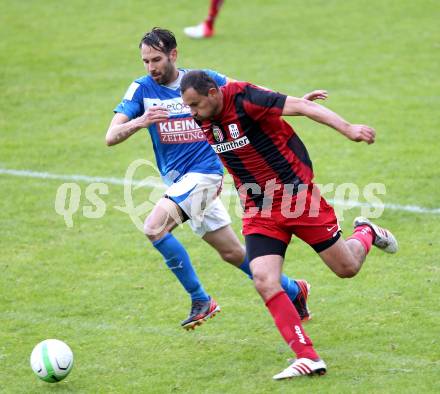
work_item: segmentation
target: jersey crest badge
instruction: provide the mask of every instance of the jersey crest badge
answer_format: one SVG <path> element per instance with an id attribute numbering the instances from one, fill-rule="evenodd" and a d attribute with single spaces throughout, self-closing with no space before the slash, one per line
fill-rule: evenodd
<path id="1" fill-rule="evenodd" d="M 213 127 L 212 127 L 214 139 L 218 142 L 222 142 L 224 140 L 224 136 L 222 131 L 217 125 L 213 125 Z"/>
<path id="2" fill-rule="evenodd" d="M 231 137 L 234 139 L 238 138 L 240 133 L 238 128 L 237 124 L 231 124 L 228 126 Z"/>

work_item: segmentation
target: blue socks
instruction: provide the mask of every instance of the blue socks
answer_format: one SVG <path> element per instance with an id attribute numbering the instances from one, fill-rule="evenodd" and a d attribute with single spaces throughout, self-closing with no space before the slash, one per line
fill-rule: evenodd
<path id="1" fill-rule="evenodd" d="M 281 285 L 283 289 L 287 294 L 289 298 L 293 301 L 297 296 L 299 291 L 299 288 L 295 280 L 290 278 L 284 274 L 282 274 L 281 279 Z M 241 270 L 245 273 L 252 279 L 252 275 L 250 270 L 249 263 L 247 256 L 246 256 L 244 261 L 238 268 Z"/>
<path id="2" fill-rule="evenodd" d="M 168 233 L 160 239 L 152 243 L 155 248 L 161 253 L 167 265 L 191 297 L 192 300 L 197 300 L 208 301 L 210 298 L 201 284 L 193 267 L 189 256 L 182 244 L 170 233 Z M 284 290 L 292 301 L 295 299 L 299 291 L 296 281 L 282 274 L 281 279 L 281 285 Z M 250 269 L 248 260 L 246 255 L 245 261 L 238 267 L 252 279 L 252 275 Z"/>
<path id="3" fill-rule="evenodd" d="M 168 233 L 160 239 L 152 243 L 155 248 L 162 254 L 167 265 L 180 282 L 185 289 L 190 295 L 192 300 L 198 300 L 207 301 L 211 298 L 205 291 L 196 274 L 192 265 L 188 254 L 183 246 L 171 233 Z"/>
<path id="4" fill-rule="evenodd" d="M 299 292 L 299 286 L 298 286 L 296 281 L 295 280 L 290 278 L 284 274 L 282 274 L 281 279 L 281 285 L 284 290 L 292 301 L 296 298 Z"/>

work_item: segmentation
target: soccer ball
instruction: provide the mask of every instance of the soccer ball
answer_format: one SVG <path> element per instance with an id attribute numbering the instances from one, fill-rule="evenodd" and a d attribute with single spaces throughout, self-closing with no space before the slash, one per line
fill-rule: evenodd
<path id="1" fill-rule="evenodd" d="M 31 367 L 34 372 L 41 380 L 52 383 L 60 381 L 66 377 L 71 371 L 73 364 L 73 354 L 69 346 L 65 343 L 56 339 L 48 339 L 41 342 L 35 346 L 31 354 L 30 361 Z"/>

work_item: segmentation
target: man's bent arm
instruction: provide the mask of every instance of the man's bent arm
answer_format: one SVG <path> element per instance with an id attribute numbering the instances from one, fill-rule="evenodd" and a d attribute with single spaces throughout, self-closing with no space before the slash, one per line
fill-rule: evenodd
<path id="1" fill-rule="evenodd" d="M 314 102 L 299 98 L 288 96 L 285 103 L 282 113 L 282 115 L 299 116 L 305 116 L 315 121 L 326 125 L 335 129 L 351 140 L 356 141 L 364 141 L 370 144 L 374 142 L 375 134 L 375 130 L 365 125 L 357 125 L 351 124 L 333 111 Z"/>
<path id="2" fill-rule="evenodd" d="M 168 118 L 168 112 L 163 108 L 158 106 L 156 107 L 150 108 L 142 115 L 129 121 L 129 119 L 127 115 L 120 113 L 115 114 L 111 122 L 106 135 L 106 142 L 108 146 L 119 144 L 141 129 L 150 127 L 153 123 L 157 123 L 161 121 L 166 121 Z"/>
<path id="3" fill-rule="evenodd" d="M 124 114 L 120 113 L 116 113 L 113 118 L 111 122 L 105 137 L 106 143 L 109 146 L 115 145 L 121 143 L 142 128 L 137 121 L 138 118 L 131 120 Z"/>

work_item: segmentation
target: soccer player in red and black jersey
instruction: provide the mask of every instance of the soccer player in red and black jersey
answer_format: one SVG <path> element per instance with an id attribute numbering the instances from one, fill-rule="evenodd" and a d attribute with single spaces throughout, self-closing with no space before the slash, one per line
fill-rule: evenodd
<path id="1" fill-rule="evenodd" d="M 313 248 L 334 273 L 340 277 L 352 277 L 358 273 L 372 245 L 390 253 L 397 252 L 397 242 L 391 232 L 374 224 L 366 218 L 358 217 L 354 223 L 354 232 L 346 241 L 342 238 L 338 222 L 333 209 L 321 196 L 318 188 L 314 185 L 312 164 L 305 146 L 289 124 L 282 119 L 281 115 L 304 116 L 335 129 L 352 141 L 374 143 L 375 131 L 369 126 L 349 123 L 332 111 L 316 103 L 270 91 L 244 82 L 231 82 L 220 89 L 208 75 L 201 71 L 193 71 L 186 74 L 181 81 L 181 91 L 184 103 L 189 105 L 192 114 L 206 135 L 208 141 L 218 154 L 232 176 L 241 199 L 244 203 L 243 230 L 255 286 L 273 317 L 275 323 L 282 336 L 298 357 L 290 366 L 273 378 L 281 379 L 326 372 L 326 365 L 313 348 L 312 342 L 303 329 L 297 312 L 280 286 L 279 281 L 286 249 L 293 235 L 301 239 Z"/>

